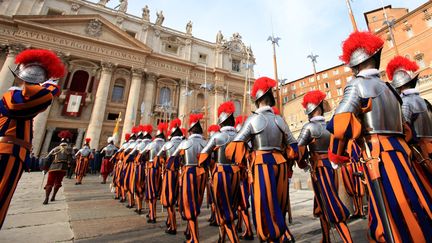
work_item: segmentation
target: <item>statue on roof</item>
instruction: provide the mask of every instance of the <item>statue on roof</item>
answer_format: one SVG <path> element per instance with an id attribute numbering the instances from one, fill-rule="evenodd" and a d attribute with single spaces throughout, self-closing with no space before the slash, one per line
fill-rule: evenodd
<path id="1" fill-rule="evenodd" d="M 162 9 L 161 11 L 156 13 L 157 14 L 157 18 L 155 24 L 159 26 L 162 26 L 163 22 L 165 18 L 163 14 L 163 13 Z"/>
<path id="2" fill-rule="evenodd" d="M 126 13 L 128 4 L 128 1 L 126 0 L 120 0 L 120 3 L 118 11 L 124 13 Z"/>
<path id="3" fill-rule="evenodd" d="M 224 40 L 224 37 L 221 31 L 222 30 L 219 30 L 216 36 L 216 44 L 222 44 Z"/>
<path id="4" fill-rule="evenodd" d="M 150 21 L 150 11 L 148 5 L 144 5 L 146 6 L 142 9 L 142 20 L 149 21 Z"/>
<path id="5" fill-rule="evenodd" d="M 103 6 L 104 6 L 110 1 L 108 0 L 98 0 L 100 1 L 96 4 Z"/>
<path id="6" fill-rule="evenodd" d="M 188 35 L 192 35 L 192 21 L 189 21 L 186 26 L 186 32 Z"/>

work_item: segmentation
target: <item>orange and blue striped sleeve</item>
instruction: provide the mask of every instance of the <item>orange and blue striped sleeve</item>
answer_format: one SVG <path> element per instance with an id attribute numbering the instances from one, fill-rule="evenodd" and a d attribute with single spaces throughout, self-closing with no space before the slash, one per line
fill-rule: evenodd
<path id="1" fill-rule="evenodd" d="M 0 114 L 7 117 L 20 119 L 28 119 L 34 117 L 38 114 L 42 112 L 46 109 L 51 105 L 53 99 L 60 94 L 60 89 L 54 82 L 48 81 L 40 85 L 25 85 L 23 89 L 19 89 L 15 88 L 10 90 L 4 94 L 2 100 L 0 100 Z"/>

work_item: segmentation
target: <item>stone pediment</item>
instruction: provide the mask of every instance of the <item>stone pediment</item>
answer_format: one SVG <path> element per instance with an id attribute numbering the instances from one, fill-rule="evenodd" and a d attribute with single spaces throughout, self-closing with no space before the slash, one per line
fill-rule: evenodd
<path id="1" fill-rule="evenodd" d="M 151 48 L 128 34 L 126 32 L 99 15 L 64 15 L 60 16 L 14 16 L 14 20 L 16 23 L 26 25 L 36 25 L 43 28 L 48 28 L 52 31 L 59 30 L 57 31 L 76 36 L 80 38 L 87 38 L 93 41 L 103 42 L 103 43 L 124 48 L 135 49 L 140 51 L 149 53 L 152 51 Z"/>

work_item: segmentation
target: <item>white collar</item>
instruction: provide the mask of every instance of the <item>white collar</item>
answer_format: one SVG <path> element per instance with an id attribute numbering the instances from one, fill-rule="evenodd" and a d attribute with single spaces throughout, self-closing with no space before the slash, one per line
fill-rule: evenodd
<path id="1" fill-rule="evenodd" d="M 171 137 L 171 141 L 174 140 L 182 140 L 182 136 L 173 136 L 175 137 Z"/>
<path id="2" fill-rule="evenodd" d="M 313 117 L 309 119 L 311 122 L 318 121 L 325 121 L 325 118 L 322 116 L 317 116 Z"/>
<path id="3" fill-rule="evenodd" d="M 152 141 L 162 141 L 160 140 L 164 141 L 164 139 L 162 138 L 156 138 Z"/>
<path id="4" fill-rule="evenodd" d="M 261 113 L 265 111 L 271 111 L 273 114 L 273 111 L 271 107 L 269 106 L 265 106 L 261 107 L 256 110 L 255 109 L 255 113 Z"/>
<path id="5" fill-rule="evenodd" d="M 225 126 L 221 128 L 220 131 L 221 132 L 230 131 L 234 131 L 235 133 L 236 129 L 232 126 Z"/>
<path id="6" fill-rule="evenodd" d="M 357 74 L 357 76 L 366 77 L 364 78 L 375 76 L 379 76 L 380 72 L 378 69 L 372 68 L 374 69 L 365 69 L 361 71 Z"/>
<path id="7" fill-rule="evenodd" d="M 419 94 L 419 91 L 418 90 L 414 88 L 409 88 L 411 89 L 407 89 L 403 91 L 402 90 L 401 97 L 406 96 L 413 94 Z"/>
<path id="8" fill-rule="evenodd" d="M 200 134 L 193 134 L 189 136 L 189 139 L 196 138 L 201 138 L 202 140 L 203 136 Z"/>

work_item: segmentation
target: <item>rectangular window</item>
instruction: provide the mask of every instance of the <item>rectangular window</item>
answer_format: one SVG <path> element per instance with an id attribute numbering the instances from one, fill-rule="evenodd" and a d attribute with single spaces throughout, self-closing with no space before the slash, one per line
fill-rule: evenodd
<path id="1" fill-rule="evenodd" d="M 198 60 L 199 63 L 207 63 L 207 55 L 202 53 L 199 53 Z"/>
<path id="2" fill-rule="evenodd" d="M 47 15 L 49 16 L 62 15 L 63 15 L 63 12 L 59 10 L 53 9 L 49 8 L 51 9 L 48 9 Z"/>
<path id="3" fill-rule="evenodd" d="M 305 82 L 303 80 L 300 85 L 302 87 L 306 86 L 305 85 Z"/>
<path id="4" fill-rule="evenodd" d="M 350 82 L 353 78 L 353 76 L 350 76 L 346 78 L 347 82 Z"/>
<path id="5" fill-rule="evenodd" d="M 314 77 L 310 77 L 312 78 L 309 78 L 309 82 L 312 82 L 310 83 L 314 82 L 315 82 L 315 81 Z"/>
<path id="6" fill-rule="evenodd" d="M 240 72 L 240 60 L 237 60 L 233 59 L 232 62 L 232 71 L 236 72 Z"/>
<path id="7" fill-rule="evenodd" d="M 122 102 L 123 100 L 124 87 L 119 85 L 114 85 L 113 88 L 112 95 L 112 99 L 110 99 L 114 102 Z"/>
<path id="8" fill-rule="evenodd" d="M 325 88 L 328 88 L 326 89 L 330 88 L 330 83 L 326 82 L 325 84 Z"/>
<path id="9" fill-rule="evenodd" d="M 413 31 L 411 28 L 407 30 L 407 36 L 408 38 L 412 38 L 414 35 Z"/>
<path id="10" fill-rule="evenodd" d="M 341 85 L 341 81 L 342 80 L 339 79 L 335 80 L 335 85 Z"/>
<path id="11" fill-rule="evenodd" d="M 296 94 L 292 94 L 292 99 L 295 99 L 296 98 Z"/>
<path id="12" fill-rule="evenodd" d="M 317 75 L 317 79 L 319 82 L 320 78 L 320 75 Z"/>
<path id="13" fill-rule="evenodd" d="M 352 69 L 348 67 L 344 67 L 344 71 L 346 72 L 350 72 L 351 70 Z"/>
<path id="14" fill-rule="evenodd" d="M 337 69 L 335 70 L 333 70 L 333 75 L 338 75 L 339 74 L 339 70 Z"/>
<path id="15" fill-rule="evenodd" d="M 130 31 L 131 30 L 126 30 L 126 33 L 130 36 L 134 38 L 136 37 L 136 32 Z"/>
<path id="16" fill-rule="evenodd" d="M 337 92 L 338 96 L 342 96 L 343 95 L 343 91 L 342 88 L 337 88 Z"/>
<path id="17" fill-rule="evenodd" d="M 178 46 L 176 45 L 170 44 L 166 44 L 165 47 L 165 51 L 172 54 L 177 54 L 178 52 Z"/>
<path id="18" fill-rule="evenodd" d="M 322 73 L 323 78 L 328 78 L 328 73 L 324 73 L 323 75 Z"/>
<path id="19" fill-rule="evenodd" d="M 326 91 L 326 96 L 327 94 L 326 99 L 330 99 L 332 96 L 331 95 L 331 91 Z"/>
<path id="20" fill-rule="evenodd" d="M 113 113 L 108 113 L 107 120 L 114 121 L 118 118 L 119 114 Z"/>
<path id="21" fill-rule="evenodd" d="M 296 86 L 294 85 L 292 85 L 291 88 L 291 90 L 296 90 Z"/>

